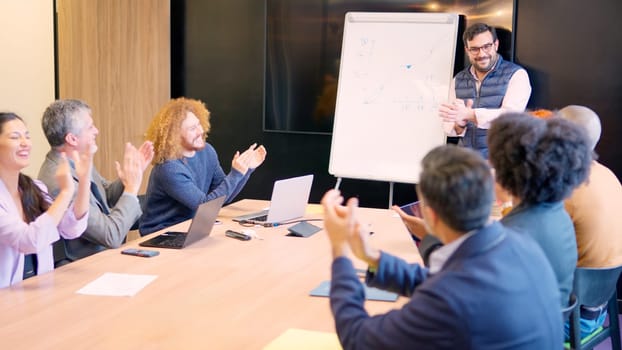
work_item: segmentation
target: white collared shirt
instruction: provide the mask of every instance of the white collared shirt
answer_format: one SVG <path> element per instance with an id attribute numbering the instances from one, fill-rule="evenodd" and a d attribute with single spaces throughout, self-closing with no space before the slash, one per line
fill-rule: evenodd
<path id="1" fill-rule="evenodd" d="M 473 235 L 477 231 L 473 230 L 465 234 L 464 235 L 448 244 L 444 245 L 438 249 L 431 253 L 429 260 L 429 273 L 432 274 L 439 272 L 450 257 L 459 247 L 466 239 Z"/>

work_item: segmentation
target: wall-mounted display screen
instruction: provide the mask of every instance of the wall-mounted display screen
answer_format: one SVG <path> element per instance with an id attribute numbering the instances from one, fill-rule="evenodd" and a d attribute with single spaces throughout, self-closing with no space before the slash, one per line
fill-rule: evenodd
<path id="1" fill-rule="evenodd" d="M 507 59 L 512 60 L 512 37 L 514 0 L 432 0 L 414 1 L 377 0 L 266 0 L 266 42 L 264 106 L 264 130 L 269 131 L 311 133 L 331 133 L 335 108 L 345 13 L 351 11 L 378 12 L 446 12 L 462 14 L 466 16 L 466 25 L 477 22 L 484 22 L 497 28 L 500 42 L 500 53 Z M 463 69 L 463 61 L 457 57 L 455 64 L 456 69 Z M 462 45 L 458 45 L 458 52 L 462 53 Z"/>

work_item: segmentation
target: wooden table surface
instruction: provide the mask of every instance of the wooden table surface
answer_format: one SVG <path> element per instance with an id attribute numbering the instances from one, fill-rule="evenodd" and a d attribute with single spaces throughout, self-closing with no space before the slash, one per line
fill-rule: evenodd
<path id="1" fill-rule="evenodd" d="M 288 225 L 269 228 L 252 227 L 263 240 L 240 241 L 226 237 L 224 233 L 227 228 L 244 229 L 230 218 L 265 207 L 269 202 L 254 200 L 241 200 L 222 209 L 219 216 L 222 224 L 217 224 L 209 237 L 179 250 L 159 248 L 160 256 L 144 258 L 119 254 L 122 249 L 137 247 L 140 240 L 132 241 L 118 249 L 110 249 L 7 288 L 0 289 L 0 349 L 260 349 L 289 328 L 335 332 L 328 298 L 308 296 L 309 292 L 323 281 L 330 279 L 331 256 L 327 237 L 323 230 L 308 238 L 286 237 Z M 411 261 L 421 261 L 416 249 L 401 220 L 389 210 L 362 208 L 360 212 L 376 233 L 370 238 L 373 245 Z M 158 275 L 156 279 L 133 297 L 113 297 L 76 294 L 78 290 L 106 272 Z M 365 306 L 371 314 L 382 313 L 401 306 L 408 300 L 401 297 L 396 303 L 368 301 Z M 305 218 L 322 218 L 321 206 L 309 205 Z M 189 221 L 169 228 L 175 230 L 186 230 Z M 322 221 L 310 221 L 315 225 L 322 227 Z M 357 261 L 356 267 L 367 267 Z"/>

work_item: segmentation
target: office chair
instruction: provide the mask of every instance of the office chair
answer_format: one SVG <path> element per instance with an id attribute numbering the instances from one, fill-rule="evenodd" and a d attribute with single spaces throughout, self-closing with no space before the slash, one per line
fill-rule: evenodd
<path id="1" fill-rule="evenodd" d="M 618 315 L 618 308 L 616 288 L 618 279 L 622 270 L 622 265 L 617 267 L 607 268 L 576 268 L 574 278 L 574 288 L 573 292 L 576 298 L 576 306 L 570 313 L 570 349 L 580 350 L 585 349 L 591 349 L 608 338 L 611 338 L 612 349 L 621 350 L 620 329 Z M 609 327 L 600 327 L 591 334 L 581 339 L 580 324 L 580 312 L 581 306 L 594 307 L 607 303 L 607 310 L 609 318 Z"/>
<path id="2" fill-rule="evenodd" d="M 68 258 L 66 253 L 64 240 L 65 239 L 61 238 L 60 239 L 52 244 L 54 261 L 54 267 L 57 268 L 67 264 L 71 262 L 72 261 Z"/>
<path id="3" fill-rule="evenodd" d="M 574 293 L 570 293 L 569 301 L 568 306 L 562 309 L 563 320 L 564 322 L 568 320 L 572 312 L 576 308 L 578 303 L 577 300 L 576 296 Z"/>

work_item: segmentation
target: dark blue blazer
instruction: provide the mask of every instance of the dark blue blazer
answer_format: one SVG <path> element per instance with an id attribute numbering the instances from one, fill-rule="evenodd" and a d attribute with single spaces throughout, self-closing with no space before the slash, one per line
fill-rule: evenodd
<path id="1" fill-rule="evenodd" d="M 517 232 L 530 236 L 541 248 L 548 260 L 555 274 L 560 292 L 560 304 L 563 309 L 568 305 L 569 297 L 572 290 L 575 267 L 577 263 L 577 249 L 575 232 L 572 220 L 565 210 L 563 202 L 531 204 L 522 203 L 515 207 L 505 216 L 500 220 L 503 225 Z M 418 246 L 419 252 L 423 259 L 426 266 L 429 266 L 429 256 L 444 244 L 435 236 L 427 234 Z"/>
<path id="2" fill-rule="evenodd" d="M 338 258 L 333 263 L 330 301 L 339 338 L 345 349 L 560 349 L 563 341 L 561 312 L 559 305 L 559 292 L 554 274 L 541 250 L 532 240 L 508 230 L 498 223 L 493 223 L 478 231 L 462 243 L 439 272 L 431 275 L 425 267 L 413 265 L 383 252 L 376 273 L 367 275 L 367 283 L 372 286 L 394 291 L 411 298 L 401 309 L 370 317 L 364 308 L 364 291 L 348 258 Z"/>

